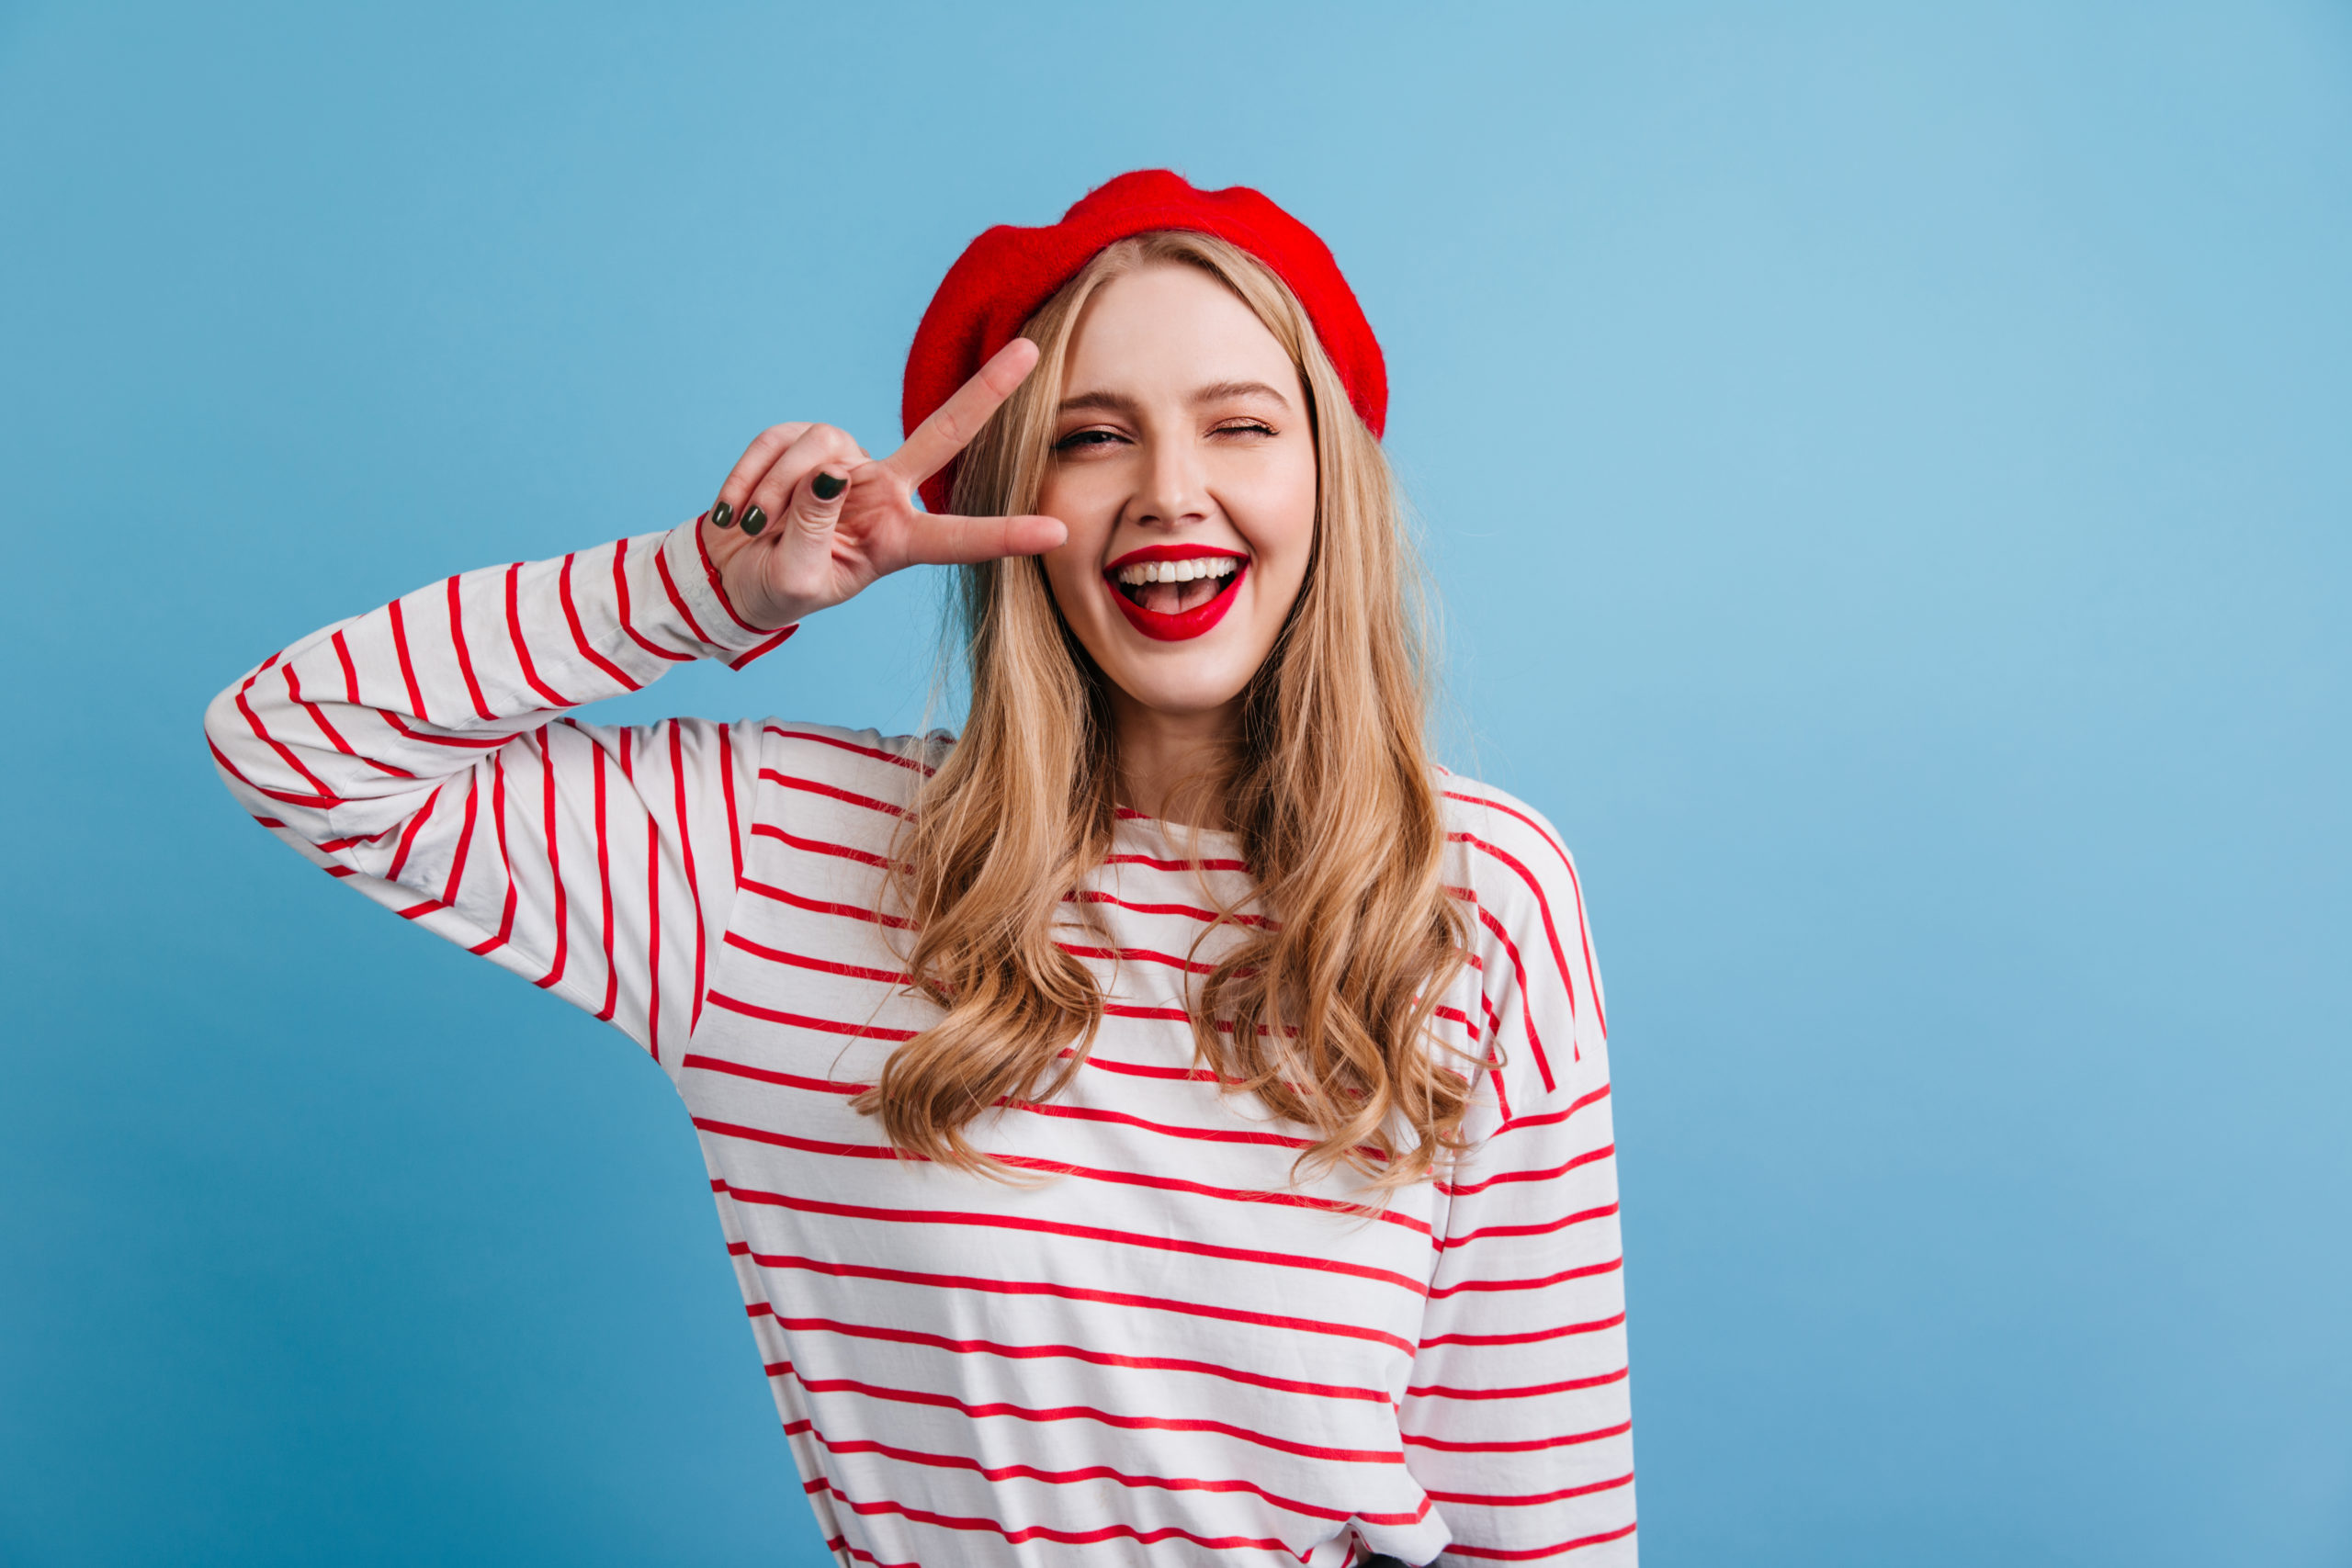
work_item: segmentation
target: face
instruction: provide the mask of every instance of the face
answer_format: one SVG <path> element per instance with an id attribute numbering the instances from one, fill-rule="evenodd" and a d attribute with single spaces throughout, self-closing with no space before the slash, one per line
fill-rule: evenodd
<path id="1" fill-rule="evenodd" d="M 1122 276 L 1094 292 L 1070 345 L 1051 460 L 1037 510 L 1067 524 L 1069 539 L 1044 558 L 1054 596 L 1076 636 L 1124 698 L 1122 716 L 1215 722 L 1235 716 L 1239 695 L 1270 651 L 1303 585 L 1313 541 L 1317 497 L 1317 456 L 1302 382 L 1288 355 L 1254 312 L 1211 275 L 1192 265 L 1160 264 Z"/>

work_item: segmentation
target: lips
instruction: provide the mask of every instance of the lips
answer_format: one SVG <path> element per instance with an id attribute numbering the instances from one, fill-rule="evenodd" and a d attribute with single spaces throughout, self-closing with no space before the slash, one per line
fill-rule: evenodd
<path id="1" fill-rule="evenodd" d="M 1143 547 L 1119 557 L 1106 566 L 1102 576 L 1113 601 L 1138 632 L 1156 640 L 1181 641 L 1202 636 L 1216 626 L 1230 609 L 1251 562 L 1242 551 L 1195 545 L 1160 545 Z M 1135 603 L 1121 589 L 1117 574 L 1130 566 L 1148 563 L 1231 558 L 1237 563 L 1231 574 L 1217 581 L 1217 590 L 1209 599 L 1186 610 L 1171 614 L 1153 611 Z"/>

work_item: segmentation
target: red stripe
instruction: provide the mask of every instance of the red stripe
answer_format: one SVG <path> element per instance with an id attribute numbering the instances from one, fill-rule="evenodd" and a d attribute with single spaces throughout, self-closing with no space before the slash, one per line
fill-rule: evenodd
<path id="1" fill-rule="evenodd" d="M 1634 1475 L 1630 1472 L 1619 1477 L 1540 1494 L 1504 1495 L 1465 1493 L 1434 1492 L 1427 1495 L 1432 1501 L 1467 1504 L 1485 1506 L 1536 1506 L 1620 1488 L 1632 1483 Z"/>
<path id="2" fill-rule="evenodd" d="M 469 780 L 464 794 L 464 806 L 460 829 L 454 850 L 448 874 L 441 897 L 444 904 L 454 908 L 467 861 L 481 794 L 477 781 Z"/>
<path id="3" fill-rule="evenodd" d="M 1394 1270 L 1329 1258 L 1244 1248 L 1163 1235 L 1153 1235 L 1023 1216 L 971 1211 L 904 1209 L 844 1203 L 751 1190 L 730 1183 L 730 1190 L 739 1200 L 797 1213 L 896 1224 L 927 1224 L 1037 1234 L 1287 1269 L 1303 1269 L 1397 1286 L 1419 1297 L 1424 1290 L 1421 1282 Z"/>
<path id="4" fill-rule="evenodd" d="M 406 637 L 401 602 L 396 599 L 388 607 L 390 623 L 398 660 L 409 698 L 411 715 L 425 724 L 432 722 L 425 710 L 413 670 Z"/>
<path id="5" fill-rule="evenodd" d="M 719 770 L 731 863 L 733 886 L 740 889 L 743 877 L 743 849 L 732 778 L 733 761 L 730 728 L 723 725 L 717 728 L 719 755 Z"/>
<path id="6" fill-rule="evenodd" d="M 343 630 L 338 629 L 332 635 L 331 641 L 337 654 L 345 680 L 347 703 L 355 706 L 363 705 L 359 696 L 356 671 Z"/>
<path id="7" fill-rule="evenodd" d="M 1573 1268 L 1541 1277 L 1506 1280 L 1472 1280 L 1440 1288 L 1433 1288 L 1428 1292 L 1431 1300 L 1441 1299 L 1463 1292 L 1492 1292 L 1540 1289 L 1578 1279 L 1600 1276 L 1623 1269 L 1623 1257 L 1603 1262 Z"/>
<path id="8" fill-rule="evenodd" d="M 1623 1326 L 1626 1320 L 1625 1313 L 1620 1312 L 1603 1319 L 1569 1324 L 1525 1333 L 1500 1335 L 1445 1334 L 1421 1339 L 1420 1346 L 1425 1349 L 1435 1346 L 1456 1345 L 1476 1347 L 1528 1344 Z"/>
<path id="9" fill-rule="evenodd" d="M 814 971 L 874 981 L 893 986 L 904 986 L 912 983 L 907 973 L 814 958 L 772 948 L 748 939 L 734 931 L 728 931 L 722 939 L 725 944 L 765 960 Z"/>
<path id="10" fill-rule="evenodd" d="M 656 548 L 653 558 L 658 575 L 667 596 L 695 637 L 705 644 L 716 649 L 722 646 L 707 633 L 696 620 L 678 589 L 668 564 L 665 547 Z"/>
<path id="11" fill-rule="evenodd" d="M 906 1449 L 871 1439 L 833 1440 L 811 1427 L 809 1436 L 832 1454 L 872 1454 L 902 1462 L 934 1468 L 972 1472 L 990 1481 L 1026 1480 L 1049 1484 L 1075 1484 L 1106 1480 L 1130 1488 L 1253 1495 L 1272 1506 L 1304 1517 L 1336 1521 L 1359 1517 L 1350 1508 L 1320 1506 L 1283 1496 L 1248 1481 L 1137 1476 L 1098 1464 L 1077 1470 L 1050 1471 L 1026 1464 L 987 1466 L 967 1456 L 938 1454 Z M 1433 1506 L 1425 1497 L 1421 1507 L 1411 1514 L 1368 1514 L 1361 1516 L 1365 1523 L 1408 1525 L 1419 1523 Z"/>
<path id="12" fill-rule="evenodd" d="M 778 1317 L 781 1327 L 797 1333 L 824 1332 L 853 1337 L 926 1347 L 961 1355 L 985 1354 L 1010 1359 L 1069 1359 L 1098 1366 L 1190 1373 L 1280 1392 L 1314 1397 L 1388 1405 L 1391 1398 L 1385 1391 L 1281 1378 L 1208 1362 L 1169 1357 L 1136 1357 L 1066 1344 L 1011 1345 L 986 1339 L 957 1339 L 917 1330 L 844 1322 L 826 1317 Z"/>
<path id="13" fill-rule="evenodd" d="M 1533 1000 L 1520 952 L 1509 933 L 1490 911 L 1476 902 L 1475 894 L 1465 890 L 1454 890 L 1468 897 L 1477 910 L 1479 919 L 1501 942 L 1510 961 L 1521 999 L 1521 1021 L 1546 1091 L 1554 1091 L 1557 1089 L 1533 1019 Z"/>
<path id="14" fill-rule="evenodd" d="M 795 1269 L 844 1279 L 857 1279 L 1015 1296 L 1038 1296 L 1174 1314 L 1376 1343 L 1410 1356 L 1413 1348 L 1408 1341 L 1376 1328 L 1268 1314 L 1206 1303 L 1103 1291 L 1046 1281 L 1018 1281 L 919 1272 L 781 1255 L 753 1255 L 760 1267 Z M 763 1141 L 801 1143 L 780 1134 L 762 1134 L 695 1118 L 695 1125 L 703 1130 L 752 1135 Z M 888 1159 L 899 1156 L 886 1146 L 870 1151 Z M 844 1150 L 862 1150 L 861 1145 L 834 1145 Z"/>
<path id="15" fill-rule="evenodd" d="M 360 755 L 348 743 L 328 718 L 322 707 L 304 697 L 292 664 L 280 665 L 289 698 L 305 709 L 322 733 L 338 751 L 390 776 L 413 780 L 416 775 L 403 769 Z"/>
<path id="16" fill-rule="evenodd" d="M 946 1393 L 897 1388 L 853 1379 L 813 1379 L 787 1362 L 769 1365 L 769 1376 L 789 1373 L 811 1393 L 847 1393 L 885 1401 L 955 1410 L 974 1420 L 996 1416 L 1039 1423 L 1072 1420 L 1091 1420 L 1115 1429 L 1211 1433 L 1282 1452 L 1344 1463 L 1404 1464 L 1402 1450 L 1341 1449 L 1296 1441 L 1227 1423 L 1203 1418 L 1166 1417 L 1125 1415 L 1082 1404 L 1033 1407 L 1004 1402 L 972 1404 Z"/>
<path id="17" fill-rule="evenodd" d="M 506 744 L 513 737 L 501 735 L 488 737 L 456 735 L 431 735 L 411 728 L 398 713 L 388 709 L 374 709 L 389 726 L 404 738 L 421 742 L 452 748 L 478 750 L 494 750 Z"/>
<path id="18" fill-rule="evenodd" d="M 1069 901 L 1108 904 L 1139 913 L 1185 916 L 1210 924 L 1230 923 L 1279 929 L 1277 923 L 1265 917 L 1243 913 L 1223 914 L 1184 904 L 1150 904 L 1129 901 L 1099 890 L 1082 889 L 1065 897 Z"/>
<path id="19" fill-rule="evenodd" d="M 1170 1540 L 1183 1540 L 1205 1549 L 1226 1551 L 1250 1549 L 1280 1551 L 1294 1556 L 1281 1540 L 1237 1536 L 1205 1537 L 1170 1526 L 1146 1531 L 1123 1524 L 1082 1531 L 1061 1530 L 1039 1524 L 1013 1529 L 991 1519 L 944 1515 L 888 1501 L 857 1501 L 822 1478 L 806 1483 L 805 1490 L 831 1495 L 837 1504 L 859 1515 L 886 1514 L 940 1528 L 973 1533 L 996 1533 L 1011 1544 L 1042 1540 L 1069 1544 L 1090 1544 L 1114 1540 L 1129 1540 L 1147 1545 Z"/>
<path id="20" fill-rule="evenodd" d="M 1498 1130 L 1498 1136 L 1500 1133 L 1526 1130 L 1555 1124 L 1566 1121 L 1578 1111 L 1610 1095 L 1610 1085 L 1604 1084 L 1564 1108 L 1554 1111 L 1511 1120 Z"/>
<path id="21" fill-rule="evenodd" d="M 1401 1434 L 1405 1445 L 1451 1452 L 1490 1453 L 1536 1452 L 1581 1444 L 1623 1435 L 1630 1431 L 1630 1420 L 1591 1431 L 1541 1438 L 1502 1441 L 1453 1441 L 1408 1433 Z"/>
<path id="22" fill-rule="evenodd" d="M 1541 1547 L 1521 1550 L 1468 1547 L 1456 1542 L 1445 1549 L 1452 1555 L 1494 1561 L 1524 1561 L 1551 1556 L 1590 1546 L 1613 1541 L 1634 1534 L 1636 1527 L 1633 1522 L 1617 1529 L 1586 1536 Z"/>
<path id="23" fill-rule="evenodd" d="M 576 553 L 564 556 L 559 576 L 560 597 L 571 633 L 579 653 L 597 669 L 629 691 L 641 690 L 641 684 L 594 649 L 585 636 L 571 591 L 571 570 Z"/>
<path id="24" fill-rule="evenodd" d="M 673 778 L 674 814 L 684 874 L 694 907 L 695 921 L 695 951 L 689 1037 L 698 1025 L 705 990 L 707 927 L 699 888 L 688 816 L 684 769 L 681 721 L 669 721 L 670 740 L 669 749 Z"/>
<path id="25" fill-rule="evenodd" d="M 713 595 L 739 627 L 756 636 L 766 637 L 778 628 L 759 627 L 743 619 L 732 604 L 718 570 L 708 552 L 698 517 L 694 531 L 694 539 L 698 556 Z"/>
<path id="26" fill-rule="evenodd" d="M 625 568 L 629 539 L 624 538 L 616 542 L 613 567 L 618 620 L 627 635 L 648 653 L 673 662 L 692 662 L 695 656 L 690 653 L 673 651 L 653 643 L 637 630 L 632 620 L 630 599 Z"/>
<path id="27" fill-rule="evenodd" d="M 1581 894 L 1580 878 L 1569 855 L 1563 845 L 1537 821 L 1506 804 L 1446 791 L 1442 793 L 1448 798 L 1483 806 L 1505 813 L 1532 829 L 1543 841 L 1557 855 L 1568 874 L 1577 908 L 1578 928 L 1589 984 L 1588 990 L 1594 999 L 1596 1021 L 1605 1036 L 1607 1030 L 1605 1013 L 1590 946 L 1589 921 Z"/>
<path id="28" fill-rule="evenodd" d="M 1179 1178 L 1089 1167 L 999 1152 L 991 1156 L 1011 1167 L 1046 1175 L 1204 1197 L 1217 1201 L 1306 1209 L 1391 1224 L 1422 1235 L 1430 1235 L 1427 1222 L 1386 1209 L 1366 1215 L 1359 1205 L 1290 1190 L 1275 1190 L 1219 1187 Z M 867 1158 L 901 1157 L 888 1145 L 820 1142 L 736 1124 L 696 1122 L 709 1131 L 813 1153 Z M 686 1057 L 681 1065 L 816 1092 L 852 1094 L 863 1092 L 872 1086 L 808 1078 L 695 1054 Z"/>
<path id="29" fill-rule="evenodd" d="M 860 906 L 807 898 L 746 875 L 742 885 L 742 890 L 805 911 L 838 916 L 887 926 L 895 929 L 912 929 L 911 923 L 899 917 L 880 913 Z"/>
<path id="30" fill-rule="evenodd" d="M 1497 845 L 1465 832 L 1448 834 L 1449 839 L 1469 843 L 1511 868 L 1516 873 L 1536 899 L 1546 936 L 1569 999 L 1572 1012 L 1577 1009 L 1577 993 L 1569 964 L 1559 939 L 1548 899 L 1534 874 L 1524 863 Z"/>
<path id="31" fill-rule="evenodd" d="M 575 705 L 573 702 L 561 696 L 541 681 L 531 658 L 520 620 L 518 596 L 521 564 L 508 566 L 505 582 L 506 620 L 512 644 L 526 684 L 556 708 L 567 708 Z"/>
<path id="32" fill-rule="evenodd" d="M 612 1021 L 617 1005 L 617 970 L 615 959 L 615 940 L 610 852 L 606 823 L 606 753 L 600 745 L 594 748 L 594 830 L 596 842 L 600 897 L 600 934 L 606 977 L 604 998 L 596 1016 L 600 1021 Z"/>
<path id="33" fill-rule="evenodd" d="M 660 1043 L 661 1007 L 660 976 L 662 957 L 660 916 L 660 852 L 658 830 L 652 813 L 649 809 L 645 817 L 649 928 L 648 968 L 649 976 L 648 1026 L 648 1050 L 656 1063 L 661 1062 Z M 625 748 L 622 755 L 626 772 L 628 753 Z"/>
<path id="34" fill-rule="evenodd" d="M 1198 870 L 1249 872 L 1248 862 L 1228 858 L 1215 858 L 1193 861 L 1158 858 L 1137 853 L 1114 853 L 1103 856 L 1104 864 L 1138 864 L 1167 872 Z"/>
<path id="35" fill-rule="evenodd" d="M 1108 949 L 1080 946 L 1058 942 L 1055 944 L 1074 956 L 1108 962 L 1124 962 L 1154 963 L 1177 968 L 1190 974 L 1205 976 L 1215 973 L 1215 965 L 1141 948 Z"/>
<path id="36" fill-rule="evenodd" d="M 763 726 L 766 732 L 784 739 L 808 741 L 831 747 L 921 773 L 928 778 L 936 771 L 917 761 L 886 750 L 865 746 L 818 732 L 785 728 L 770 721 Z"/>
<path id="37" fill-rule="evenodd" d="M 814 1092 L 831 1093 L 848 1098 L 865 1092 L 871 1084 L 817 1078 L 770 1068 L 763 1068 L 691 1052 L 681 1059 L 682 1069 L 713 1071 L 754 1081 Z M 731 1190 L 724 1179 L 713 1179 L 714 1190 L 723 1192 Z"/>
<path id="38" fill-rule="evenodd" d="M 868 809 L 896 817 L 902 817 L 906 814 L 901 807 L 877 799 L 859 795 L 818 781 L 802 778 L 764 768 L 760 773 L 761 779 L 785 787 L 829 797 Z"/>
<path id="39" fill-rule="evenodd" d="M 1521 1237 L 1553 1234 L 1577 1224 L 1618 1214 L 1620 1205 L 1612 1201 L 1607 1204 L 1573 1213 L 1554 1220 L 1531 1224 L 1487 1226 L 1458 1235 L 1450 1235 L 1438 1243 L 1441 1249 L 1458 1247 L 1481 1238 Z"/>
<path id="40" fill-rule="evenodd" d="M 739 655 L 728 658 L 724 661 L 730 670 L 740 671 L 789 639 L 798 631 L 800 623 L 796 623 L 779 630 L 767 639 Z"/>
<path id="41" fill-rule="evenodd" d="M 913 1038 L 918 1031 L 886 1028 L 870 1024 L 853 1024 L 778 1010 L 735 998 L 714 989 L 708 993 L 708 1000 L 714 1005 L 742 1015 L 800 1028 L 856 1038 L 870 1038 L 901 1042 Z"/>
<path id="42" fill-rule="evenodd" d="M 331 808 L 344 803 L 335 797 L 302 795 L 298 793 L 273 790 L 258 784 L 243 773 L 208 735 L 208 748 L 219 766 L 240 783 L 263 796 L 288 805 L 317 808 Z"/>
<path id="43" fill-rule="evenodd" d="M 543 824 L 553 903 L 552 916 L 555 931 L 553 957 L 547 974 L 534 984 L 549 989 L 560 981 L 568 957 L 568 919 L 566 888 L 560 863 L 555 761 L 552 754 L 555 728 L 550 727 L 540 730 L 539 757 L 543 772 Z"/>
<path id="44" fill-rule="evenodd" d="M 511 936 L 518 898 L 513 873 L 513 862 L 507 847 L 505 830 L 504 785 L 503 760 L 492 758 L 492 814 L 497 846 L 498 863 L 505 874 L 505 889 L 500 926 L 492 937 L 468 950 L 477 954 L 485 954 L 506 943 Z"/>
<path id="45" fill-rule="evenodd" d="M 405 829 L 401 835 L 393 859 L 385 877 L 387 881 L 397 883 L 418 832 L 434 810 L 442 788 L 436 785 L 420 810 L 412 815 Z"/>
<path id="46" fill-rule="evenodd" d="M 1561 1165 L 1544 1170 L 1526 1170 L 1505 1172 L 1465 1186 L 1453 1186 L 1438 1183 L 1440 1190 L 1454 1196 L 1474 1193 L 1498 1184 L 1555 1179 L 1584 1165 L 1608 1159 L 1613 1156 L 1614 1145 L 1611 1144 L 1578 1155 Z"/>
<path id="47" fill-rule="evenodd" d="M 1600 1387 L 1624 1381 L 1630 1372 L 1627 1367 L 1599 1375 L 1543 1384 L 1487 1390 L 1466 1390 L 1440 1385 L 1410 1386 L 1407 1391 L 1408 1397 L 1434 1398 L 1477 1401 L 1527 1398 Z"/>
<path id="48" fill-rule="evenodd" d="M 754 835 L 770 838 L 796 850 L 854 861 L 885 870 L 891 869 L 893 863 L 885 855 L 825 840 L 800 838 L 773 825 L 758 824 L 752 830 Z"/>
<path id="49" fill-rule="evenodd" d="M 455 656 L 475 712 L 485 721 L 494 720 L 495 716 L 486 705 L 472 666 L 463 627 L 459 578 L 454 575 L 446 581 L 450 633 Z"/>
<path id="50" fill-rule="evenodd" d="M 269 733 L 247 700 L 244 690 L 241 688 L 234 696 L 235 705 L 255 737 L 264 742 L 322 798 L 334 799 L 333 791 L 305 767 L 294 751 Z"/>

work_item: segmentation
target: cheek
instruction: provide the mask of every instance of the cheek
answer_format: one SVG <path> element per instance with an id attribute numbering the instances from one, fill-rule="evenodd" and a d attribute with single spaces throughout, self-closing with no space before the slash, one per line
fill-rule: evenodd
<path id="1" fill-rule="evenodd" d="M 1311 462 L 1300 472 L 1286 473 L 1281 485 L 1269 487 L 1250 534 L 1254 549 L 1266 571 L 1267 586 L 1276 589 L 1281 610 L 1285 613 L 1301 588 L 1314 542 L 1317 491 L 1317 476 Z"/>

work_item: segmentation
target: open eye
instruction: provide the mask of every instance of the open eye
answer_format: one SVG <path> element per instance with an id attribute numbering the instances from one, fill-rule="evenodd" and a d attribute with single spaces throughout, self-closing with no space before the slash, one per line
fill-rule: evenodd
<path id="1" fill-rule="evenodd" d="M 1091 451 L 1107 450 L 1116 446 L 1127 444 L 1127 438 L 1116 431 L 1101 427 L 1090 427 L 1070 433 L 1055 443 L 1054 451 L 1064 454 L 1081 454 Z"/>

